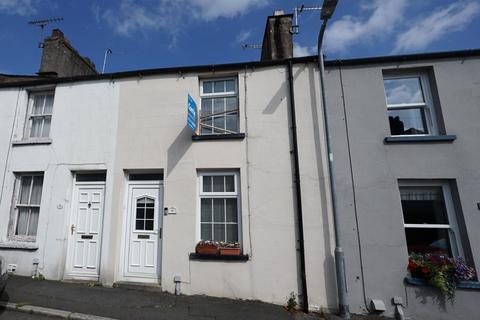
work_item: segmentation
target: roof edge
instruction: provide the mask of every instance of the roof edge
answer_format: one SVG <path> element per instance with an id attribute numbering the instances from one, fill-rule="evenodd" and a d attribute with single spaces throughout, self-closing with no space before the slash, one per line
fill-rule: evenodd
<path id="1" fill-rule="evenodd" d="M 174 67 L 136 70 L 102 74 L 97 74 L 69 77 L 36 79 L 7 83 L 0 83 L 0 88 L 33 86 L 37 85 L 100 80 L 111 80 L 135 77 L 140 77 L 153 75 L 179 73 L 228 71 L 237 69 L 268 67 L 272 66 L 283 65 L 291 61 L 294 63 L 305 63 L 318 61 L 317 56 L 302 57 L 287 59 L 267 61 L 255 61 L 235 63 Z M 400 62 L 416 61 L 440 59 L 457 58 L 480 56 L 480 49 L 469 49 L 465 50 L 413 54 L 401 55 L 369 57 L 362 58 L 325 60 L 326 67 L 347 66 Z"/>

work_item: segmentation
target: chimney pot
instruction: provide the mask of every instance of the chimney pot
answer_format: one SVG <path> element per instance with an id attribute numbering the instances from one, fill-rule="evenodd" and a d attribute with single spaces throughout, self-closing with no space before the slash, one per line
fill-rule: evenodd
<path id="1" fill-rule="evenodd" d="M 285 10 L 275 10 L 273 15 L 276 16 L 283 15 L 285 14 L 284 11 Z"/>
<path id="2" fill-rule="evenodd" d="M 64 38 L 64 33 L 59 29 L 53 29 L 52 31 L 52 35 L 50 36 L 57 38 Z"/>

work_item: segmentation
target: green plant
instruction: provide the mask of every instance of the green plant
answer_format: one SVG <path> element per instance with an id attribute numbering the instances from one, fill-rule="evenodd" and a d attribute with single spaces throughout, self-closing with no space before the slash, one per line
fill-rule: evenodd
<path id="1" fill-rule="evenodd" d="M 292 311 L 296 309 L 298 304 L 296 296 L 294 292 L 291 292 L 287 300 L 286 308 L 288 311 Z"/>
<path id="2" fill-rule="evenodd" d="M 32 277 L 34 280 L 41 281 L 46 280 L 45 276 L 43 274 L 39 273 L 37 275 Z"/>
<path id="3" fill-rule="evenodd" d="M 474 269 L 466 265 L 462 258 L 452 258 L 445 255 L 433 254 L 414 254 L 414 253 L 409 256 L 408 270 L 413 277 L 426 279 L 430 284 L 436 288 L 452 302 L 454 301 L 456 287 L 458 282 L 461 281 L 471 280 L 475 275 Z"/>

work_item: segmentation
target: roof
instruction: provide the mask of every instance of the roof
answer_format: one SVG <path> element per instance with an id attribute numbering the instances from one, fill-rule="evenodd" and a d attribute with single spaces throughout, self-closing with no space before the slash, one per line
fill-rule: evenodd
<path id="1" fill-rule="evenodd" d="M 137 77 L 176 73 L 180 74 L 196 72 L 198 73 L 203 72 L 228 71 L 284 65 L 291 61 L 295 64 L 300 63 L 318 62 L 317 56 L 308 56 L 306 57 L 294 58 L 290 59 L 269 61 L 255 61 L 225 64 L 172 67 L 151 69 L 145 69 L 102 74 L 97 74 L 80 76 L 56 78 L 40 78 L 36 77 L 31 80 L 20 81 L 11 83 L 0 83 L 0 88 L 33 86 L 38 85 L 103 80 L 110 80 Z M 469 50 L 440 52 L 413 54 L 371 57 L 362 58 L 327 60 L 325 62 L 326 67 L 351 66 L 386 63 L 419 61 L 443 59 L 454 58 L 480 57 L 480 49 L 471 49 Z"/>

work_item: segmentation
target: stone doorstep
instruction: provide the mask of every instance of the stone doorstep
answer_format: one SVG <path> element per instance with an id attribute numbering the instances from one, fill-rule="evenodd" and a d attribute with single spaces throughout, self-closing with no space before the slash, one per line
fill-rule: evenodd
<path id="1" fill-rule="evenodd" d="M 49 317 L 54 317 L 63 319 L 82 320 L 117 320 L 112 318 L 103 317 L 87 314 L 67 311 L 56 309 L 27 305 L 20 303 L 15 304 L 15 303 L 0 301 L 0 307 L 10 311 L 23 312 L 23 313 L 43 315 Z"/>
<path id="2" fill-rule="evenodd" d="M 153 292 L 163 292 L 160 284 L 146 283 L 134 282 L 130 282 L 118 281 L 120 282 L 116 282 L 113 284 L 113 288 L 121 288 L 133 290 L 137 290 Z"/>

